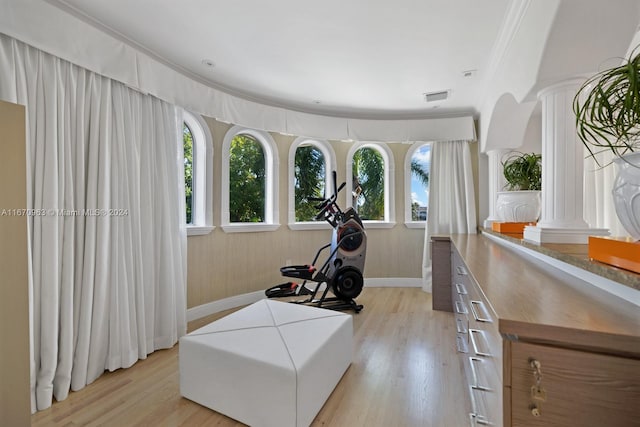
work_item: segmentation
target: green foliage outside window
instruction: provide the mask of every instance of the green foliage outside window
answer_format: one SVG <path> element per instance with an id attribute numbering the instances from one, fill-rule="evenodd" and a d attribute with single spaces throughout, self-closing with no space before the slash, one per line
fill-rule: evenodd
<path id="1" fill-rule="evenodd" d="M 376 149 L 365 147 L 357 150 L 353 158 L 353 166 L 352 170 L 353 178 L 353 188 L 354 194 L 353 205 L 361 218 L 369 220 L 384 220 L 384 161 L 381 155 Z"/>
<path id="2" fill-rule="evenodd" d="M 416 159 L 412 159 L 410 166 L 412 175 L 427 189 L 429 182 L 429 173 L 426 168 L 426 165 L 422 164 Z M 426 221 L 426 212 L 421 217 L 420 210 L 420 206 L 417 202 L 413 202 L 411 206 L 412 216 L 412 221 Z"/>
<path id="3" fill-rule="evenodd" d="M 309 198 L 324 198 L 325 182 L 325 160 L 321 151 L 315 147 L 310 145 L 308 146 L 301 146 L 296 149 L 294 170 L 295 178 L 295 220 L 299 222 L 304 221 L 313 221 L 318 212 L 315 206 L 318 202 L 309 201 Z"/>
<path id="4" fill-rule="evenodd" d="M 411 207 L 411 215 L 412 221 L 416 221 L 420 220 L 419 215 L 419 211 L 420 207 L 419 203 L 416 202 L 412 202 Z"/>
<path id="5" fill-rule="evenodd" d="M 258 141 L 249 135 L 240 134 L 235 136 L 231 142 L 229 158 L 229 206 L 230 222 L 265 222 L 265 158 L 262 146 Z"/>
<path id="6" fill-rule="evenodd" d="M 183 124 L 183 138 L 184 160 L 185 193 L 186 201 L 186 224 L 192 224 L 192 204 L 193 182 L 193 136 L 189 127 L 185 124 Z"/>

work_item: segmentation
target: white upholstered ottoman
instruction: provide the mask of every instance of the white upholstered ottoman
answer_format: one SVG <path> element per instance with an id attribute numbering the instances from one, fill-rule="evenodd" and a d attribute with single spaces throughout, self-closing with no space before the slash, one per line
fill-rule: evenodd
<path id="1" fill-rule="evenodd" d="M 309 426 L 351 363 L 353 326 L 351 315 L 339 312 L 272 300 L 261 300 L 182 337 L 179 344 L 180 391 L 182 396 L 251 426 Z"/>

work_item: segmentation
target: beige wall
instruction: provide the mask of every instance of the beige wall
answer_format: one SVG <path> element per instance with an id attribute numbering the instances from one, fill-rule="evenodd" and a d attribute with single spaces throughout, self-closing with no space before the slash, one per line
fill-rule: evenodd
<path id="1" fill-rule="evenodd" d="M 279 268 L 289 260 L 294 264 L 310 263 L 319 247 L 329 242 L 331 237 L 331 230 L 291 231 L 288 225 L 288 164 L 289 146 L 296 137 L 272 134 L 277 146 L 280 163 L 279 180 L 279 202 L 280 228 L 273 232 L 247 233 L 225 233 L 219 225 L 221 217 L 219 201 L 221 197 L 221 146 L 225 134 L 231 126 L 211 119 L 207 119 L 214 145 L 213 206 L 215 230 L 210 234 L 202 236 L 192 236 L 188 238 L 188 308 L 228 297 L 260 290 L 289 280 L 280 275 Z M 404 224 L 404 160 L 410 144 L 389 144 L 395 163 L 395 206 L 396 226 L 391 229 L 367 229 L 368 240 L 366 265 L 364 272 L 365 278 L 383 278 L 387 277 L 420 278 L 421 272 L 424 232 L 420 229 L 408 229 Z M 330 141 L 336 153 L 338 178 L 339 183 L 345 180 L 347 154 L 351 143 Z M 344 208 L 346 191 L 342 190 L 339 205 Z"/>
<path id="2" fill-rule="evenodd" d="M 23 214 L 18 216 L 17 211 L 26 208 L 26 156 L 25 133 L 25 108 L 21 106 L 0 101 L 0 193 L 0 270 L 1 274 L 0 285 L 0 362 L 0 424 L 8 426 L 30 426 L 30 377 L 29 324 L 27 250 L 27 217 Z"/>

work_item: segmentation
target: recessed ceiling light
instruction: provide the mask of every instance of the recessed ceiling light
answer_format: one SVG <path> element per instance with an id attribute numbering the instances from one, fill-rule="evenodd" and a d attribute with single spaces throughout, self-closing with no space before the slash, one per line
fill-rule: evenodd
<path id="1" fill-rule="evenodd" d="M 204 59 L 200 62 L 202 62 L 202 64 L 208 67 L 215 67 L 215 63 L 212 60 L 208 59 Z"/>

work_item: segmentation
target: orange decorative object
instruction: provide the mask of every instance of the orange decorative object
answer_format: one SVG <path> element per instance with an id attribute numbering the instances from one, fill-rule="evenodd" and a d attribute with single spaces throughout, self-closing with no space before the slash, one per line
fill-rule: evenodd
<path id="1" fill-rule="evenodd" d="M 507 234 L 523 234 L 525 226 L 532 225 L 536 225 L 536 222 L 492 222 L 492 230 L 496 232 Z"/>
<path id="2" fill-rule="evenodd" d="M 630 238 L 614 237 L 601 237 L 589 236 L 588 255 L 590 259 L 598 261 L 621 268 L 635 272 L 640 274 L 640 242 Z"/>

